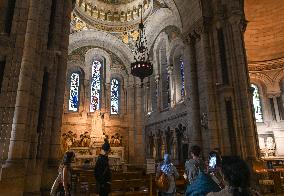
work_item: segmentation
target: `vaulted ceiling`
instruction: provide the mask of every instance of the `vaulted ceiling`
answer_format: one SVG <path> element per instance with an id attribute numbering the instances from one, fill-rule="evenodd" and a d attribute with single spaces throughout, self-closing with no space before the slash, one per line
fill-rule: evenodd
<path id="1" fill-rule="evenodd" d="M 245 34 L 245 42 L 248 59 L 249 63 L 259 61 L 267 61 L 284 57 L 284 0 L 245 0 L 245 10 L 246 18 L 248 22 L 247 28 Z"/>

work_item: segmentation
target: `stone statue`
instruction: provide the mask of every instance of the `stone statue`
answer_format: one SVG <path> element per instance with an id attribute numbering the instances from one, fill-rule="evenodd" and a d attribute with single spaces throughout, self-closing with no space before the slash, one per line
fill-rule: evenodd
<path id="1" fill-rule="evenodd" d="M 75 146 L 76 142 L 75 143 L 77 136 L 77 134 L 72 132 L 73 131 L 68 131 L 67 133 L 63 133 L 62 136 L 62 148 L 63 152 L 67 151 L 68 150 L 72 147 Z"/>
<path id="2" fill-rule="evenodd" d="M 275 155 L 275 151 L 276 145 L 273 138 L 271 137 L 267 137 L 266 141 L 267 155 L 268 156 L 273 156 Z"/>
<path id="3" fill-rule="evenodd" d="M 111 135 L 110 144 L 111 146 L 116 147 L 121 147 L 122 145 L 123 135 L 122 137 L 119 133 L 115 133 L 112 137 Z"/>
<path id="4" fill-rule="evenodd" d="M 90 147 L 91 139 L 90 134 L 89 136 L 89 132 L 85 131 L 87 132 L 84 132 L 84 134 L 81 134 L 80 137 L 80 142 L 79 143 L 81 147 Z"/>

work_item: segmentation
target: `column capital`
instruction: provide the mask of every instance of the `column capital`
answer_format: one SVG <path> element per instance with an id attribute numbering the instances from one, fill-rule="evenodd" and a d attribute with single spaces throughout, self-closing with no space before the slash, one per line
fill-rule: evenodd
<path id="1" fill-rule="evenodd" d="M 171 64 L 167 66 L 167 68 L 168 74 L 172 74 L 173 69 L 173 65 Z"/>
<path id="2" fill-rule="evenodd" d="M 209 28 L 211 24 L 211 17 L 202 17 L 191 26 L 189 30 L 186 34 L 185 39 L 186 42 L 191 43 L 194 39 L 194 41 L 200 39 L 201 35 L 209 31 Z"/>
<path id="3" fill-rule="evenodd" d="M 267 97 L 270 98 L 275 98 L 280 96 L 281 94 L 281 92 L 267 92 Z"/>

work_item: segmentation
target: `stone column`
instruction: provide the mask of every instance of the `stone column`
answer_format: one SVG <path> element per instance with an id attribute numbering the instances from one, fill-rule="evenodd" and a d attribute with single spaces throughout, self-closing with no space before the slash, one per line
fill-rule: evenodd
<path id="1" fill-rule="evenodd" d="M 200 104 L 199 103 L 200 109 L 200 115 L 207 117 L 208 121 L 208 127 L 202 127 L 202 140 L 211 142 L 203 142 L 203 153 L 205 156 L 213 149 L 219 146 L 220 143 L 218 139 L 218 131 L 219 127 L 217 113 L 219 109 L 217 103 L 216 98 L 218 95 L 216 91 L 215 85 L 216 83 L 215 78 L 213 73 L 214 69 L 213 65 L 210 41 L 210 36 L 209 19 L 205 18 L 197 25 L 194 31 L 197 36 L 195 47 L 197 68 L 199 100 Z"/>
<path id="2" fill-rule="evenodd" d="M 39 10 L 39 5 L 37 0 L 31 0 L 29 10 L 25 40 L 21 69 L 18 86 L 16 102 L 11 135 L 8 157 L 5 167 L 15 166 L 16 169 L 12 169 L 9 173 L 10 174 L 14 173 L 15 175 L 19 176 L 23 175 L 23 171 L 24 163 L 22 159 L 23 155 L 24 143 L 27 122 L 27 117 L 29 107 L 30 93 L 32 74 L 31 70 L 35 65 L 37 57 L 37 45 L 36 47 L 38 30 Z"/>
<path id="3" fill-rule="evenodd" d="M 136 129 L 135 138 L 135 151 L 136 157 L 135 159 L 137 164 L 143 164 L 145 160 L 145 146 L 144 148 L 145 142 L 145 136 L 144 123 L 144 119 L 143 102 L 143 90 L 142 90 L 140 82 L 138 82 L 137 81 L 135 91 L 136 89 L 135 104 L 135 131 Z"/>
<path id="4" fill-rule="evenodd" d="M 134 116 L 135 106 L 135 99 L 134 86 L 133 81 L 129 81 L 129 83 L 127 87 L 127 109 L 127 119 L 129 127 L 128 138 L 128 159 L 129 163 L 133 163 L 136 157 L 134 148 L 135 144 L 135 120 Z"/>
<path id="5" fill-rule="evenodd" d="M 61 131 L 62 117 L 62 113 L 64 98 L 64 92 L 66 81 L 67 60 L 70 29 L 70 15 L 73 8 L 72 1 L 68 0 L 64 2 L 64 7 L 62 15 L 62 30 L 55 35 L 59 37 L 60 42 L 58 47 L 60 51 L 57 55 L 58 60 L 57 69 L 57 75 L 56 82 L 57 86 L 54 99 L 53 112 L 53 117 L 51 139 L 49 158 L 50 165 L 55 164 L 57 165 L 58 160 L 61 159 L 60 145 Z"/>
<path id="6" fill-rule="evenodd" d="M 170 107 L 173 108 L 176 102 L 175 101 L 174 93 L 175 93 L 174 79 L 173 76 L 173 65 L 169 65 L 168 64 L 167 69 L 169 76 L 169 85 L 170 89 L 169 87 L 170 99 L 171 99 L 170 102 Z"/>
<path id="7" fill-rule="evenodd" d="M 277 96 L 273 96 L 273 102 L 275 110 L 276 120 L 278 122 L 282 121 L 280 119 L 279 110 L 277 102 L 277 97 L 279 96 L 275 95 Z"/>
<path id="8" fill-rule="evenodd" d="M 197 145 L 201 146 L 202 144 L 201 134 L 200 115 L 199 97 L 198 86 L 197 64 L 196 63 L 195 38 L 193 37 L 189 37 L 189 38 L 186 43 L 187 43 L 186 47 L 185 47 L 183 59 L 184 61 L 185 85 L 186 93 L 186 100 L 188 107 L 188 111 L 190 111 L 188 114 L 189 117 L 188 120 L 189 127 L 187 131 L 190 137 L 189 138 L 189 146 L 193 145 Z"/>
<path id="9" fill-rule="evenodd" d="M 230 64 L 232 75 L 232 85 L 234 89 L 234 101 L 235 108 L 234 115 L 238 118 L 235 118 L 237 124 L 238 140 L 242 143 L 241 150 L 240 154 L 243 158 L 256 159 L 257 155 L 257 139 L 256 128 L 254 125 L 254 121 L 252 113 L 253 111 L 251 106 L 252 102 L 250 91 L 250 85 L 248 69 L 246 54 L 244 43 L 244 34 L 246 23 L 243 15 L 237 14 L 232 14 L 229 20 L 229 25 L 226 26 L 227 36 L 231 38 L 232 42 L 228 52 L 232 60 Z M 237 13 L 235 9 L 233 13 Z M 237 9 L 244 9 L 242 8 L 235 8 Z M 244 10 L 237 10 L 240 11 Z"/>
<path id="10" fill-rule="evenodd" d="M 155 77 L 156 91 L 156 99 L 157 107 L 157 111 L 161 111 L 161 95 L 160 91 L 161 93 L 160 88 L 160 75 L 157 74 Z"/>

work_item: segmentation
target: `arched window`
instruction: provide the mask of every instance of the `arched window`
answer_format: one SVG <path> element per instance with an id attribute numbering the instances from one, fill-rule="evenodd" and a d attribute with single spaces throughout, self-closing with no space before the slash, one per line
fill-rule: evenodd
<path id="1" fill-rule="evenodd" d="M 183 97 L 185 94 L 185 86 L 184 71 L 184 63 L 181 57 L 180 60 L 180 67 L 181 81 L 181 96 Z"/>
<path id="2" fill-rule="evenodd" d="M 254 111 L 256 122 L 263 122 L 263 118 L 262 109 L 260 96 L 259 92 L 259 88 L 254 84 L 250 84 L 252 85 L 250 86 L 254 88 L 253 97 L 253 101 Z"/>
<path id="3" fill-rule="evenodd" d="M 91 90 L 90 107 L 90 112 L 93 112 L 100 109 L 101 101 L 101 74 L 102 66 L 103 66 L 101 62 L 96 60 L 94 60 L 92 66 Z"/>
<path id="4" fill-rule="evenodd" d="M 166 109 L 169 108 L 171 100 L 170 87 L 170 77 L 168 71 L 168 64 L 167 59 L 166 46 L 165 42 L 163 42 L 160 49 L 159 50 L 159 60 L 161 76 L 161 84 L 160 82 L 161 88 L 161 93 L 162 109 Z"/>
<path id="5" fill-rule="evenodd" d="M 77 112 L 79 108 L 79 97 L 80 79 L 80 74 L 76 72 L 73 72 L 70 77 L 70 84 L 69 99 L 68 110 L 70 111 Z"/>
<path id="6" fill-rule="evenodd" d="M 119 115 L 119 110 L 120 94 L 120 81 L 114 78 L 111 81 L 111 114 L 117 115 L 118 113 Z"/>

